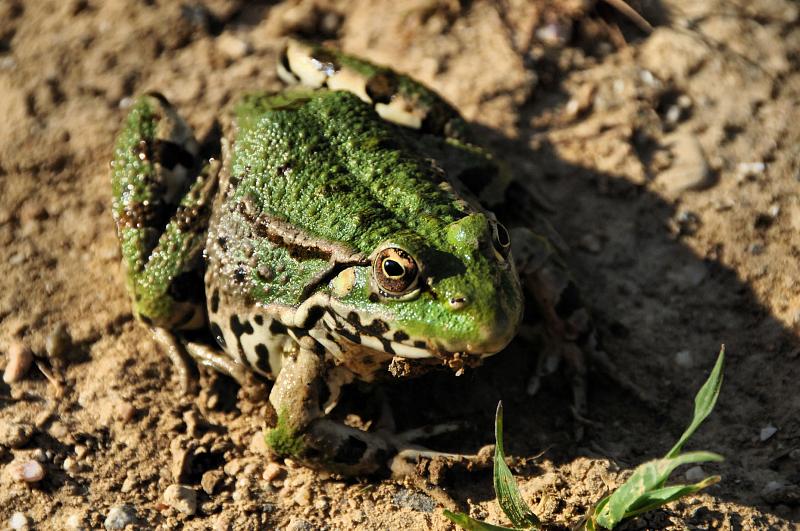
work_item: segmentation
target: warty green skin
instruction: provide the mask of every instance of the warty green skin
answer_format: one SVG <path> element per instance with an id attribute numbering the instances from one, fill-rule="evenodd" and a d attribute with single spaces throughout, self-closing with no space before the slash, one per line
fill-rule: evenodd
<path id="1" fill-rule="evenodd" d="M 225 201 L 226 205 L 248 203 L 249 217 L 264 215 L 281 221 L 316 239 L 341 244 L 366 257 L 387 243 L 408 251 L 422 268 L 425 284 L 419 296 L 407 301 L 377 296 L 370 285 L 371 263 L 355 267 L 356 285 L 338 302 L 363 314 L 378 317 L 412 337 L 426 338 L 446 352 L 492 353 L 502 348 L 513 335 L 522 314 L 521 288 L 512 264 L 494 251 L 492 220 L 484 211 L 457 196 L 419 143 L 408 139 L 408 131 L 379 119 L 372 108 L 348 92 L 301 91 L 281 95 L 276 105 L 273 95 L 252 95 L 238 104 L 230 176 L 237 184 Z M 289 251 L 264 238 L 253 237 L 227 246 L 239 275 L 256 304 L 297 306 L 308 296 L 304 287 L 329 264 L 326 256 L 295 260 Z M 251 223 L 239 208 L 222 208 L 218 221 L 226 233 L 249 232 Z M 285 274 L 263 277 L 259 269 L 283 269 Z M 453 309 L 450 301 L 461 298 L 469 302 L 462 308 Z M 321 285 L 319 291 L 330 294 L 330 286 Z M 252 246 L 254 252 L 249 258 L 244 251 Z"/>

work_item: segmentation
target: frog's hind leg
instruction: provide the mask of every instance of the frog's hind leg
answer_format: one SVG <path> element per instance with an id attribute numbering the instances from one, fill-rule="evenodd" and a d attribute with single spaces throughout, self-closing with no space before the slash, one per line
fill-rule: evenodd
<path id="1" fill-rule="evenodd" d="M 120 242 L 128 292 L 131 296 L 135 317 L 153 327 L 156 341 L 162 344 L 176 367 L 183 387 L 189 390 L 192 372 L 188 367 L 185 352 L 167 330 L 200 329 L 205 323 L 202 255 L 212 199 L 216 190 L 218 164 L 209 164 L 202 167 L 197 159 L 198 146 L 191 129 L 162 95 L 152 93 L 140 97 L 133 106 L 117 140 L 111 174 L 114 218 Z"/>

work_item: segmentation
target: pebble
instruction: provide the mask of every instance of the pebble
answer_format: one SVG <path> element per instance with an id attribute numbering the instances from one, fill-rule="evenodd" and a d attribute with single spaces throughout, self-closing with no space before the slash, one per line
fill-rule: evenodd
<path id="1" fill-rule="evenodd" d="M 766 163 L 758 161 L 760 162 L 740 162 L 737 166 L 737 175 L 739 179 L 753 178 L 763 173 L 766 169 Z"/>
<path id="2" fill-rule="evenodd" d="M 294 494 L 292 499 L 298 506 L 304 507 L 310 505 L 312 496 L 310 487 L 307 485 L 302 485 Z"/>
<path id="3" fill-rule="evenodd" d="M 405 507 L 419 512 L 432 513 L 436 507 L 436 503 L 431 497 L 424 493 L 403 488 L 392 496 L 392 503 L 398 507 Z"/>
<path id="4" fill-rule="evenodd" d="M 29 459 L 31 460 L 17 461 L 12 462 L 8 465 L 11 478 L 16 481 L 28 483 L 35 483 L 41 481 L 45 475 L 45 471 L 42 465 L 37 460 Z"/>
<path id="5" fill-rule="evenodd" d="M 601 252 L 602 248 L 602 243 L 599 237 L 591 233 L 587 233 L 582 236 L 579 241 L 579 247 L 584 250 L 588 252 L 593 254 L 597 254 Z"/>
<path id="6" fill-rule="evenodd" d="M 773 425 L 770 424 L 760 430 L 760 441 L 764 442 L 770 439 L 779 429 Z"/>
<path id="7" fill-rule="evenodd" d="M 0 446 L 11 448 L 19 448 L 25 445 L 30 439 L 34 432 L 34 427 L 28 424 L 12 422 L 0 423 Z"/>
<path id="8" fill-rule="evenodd" d="M 658 180 L 663 183 L 669 193 L 676 194 L 691 190 L 697 190 L 707 187 L 710 183 L 710 173 L 708 163 L 701 145 L 696 136 L 689 133 L 676 133 L 665 138 L 665 143 L 671 146 L 673 160 L 670 167 L 658 175 Z"/>
<path id="9" fill-rule="evenodd" d="M 30 523 L 29 519 L 24 513 L 20 512 L 16 512 L 12 514 L 9 520 L 9 527 L 14 530 L 20 530 L 27 529 Z"/>
<path id="10" fill-rule="evenodd" d="M 4 371 L 3 380 L 5 383 L 10 384 L 19 381 L 24 378 L 31 366 L 33 359 L 33 355 L 30 349 L 22 343 L 18 341 L 13 341 L 8 348 L 8 362 Z"/>
<path id="11" fill-rule="evenodd" d="M 126 504 L 111 507 L 105 520 L 104 521 L 104 526 L 106 530 L 115 530 L 124 529 L 127 525 L 136 523 L 138 519 L 136 511 L 134 507 Z"/>
<path id="12" fill-rule="evenodd" d="M 701 466 L 694 466 L 685 471 L 684 477 L 688 483 L 694 483 L 698 482 L 702 480 L 706 477 L 706 473 Z"/>
<path id="13" fill-rule="evenodd" d="M 687 350 L 683 350 L 676 353 L 674 358 L 675 364 L 682 368 L 687 369 L 694 367 L 694 359 L 691 351 Z"/>
<path id="14" fill-rule="evenodd" d="M 61 358 L 72 345 L 72 339 L 68 332 L 65 324 L 60 322 L 59 322 L 47 336 L 45 340 L 45 350 L 49 358 Z"/>
<path id="15" fill-rule="evenodd" d="M 189 486 L 178 484 L 172 484 L 163 492 L 163 499 L 166 504 L 180 512 L 187 515 L 194 515 L 197 509 L 197 492 Z"/>
<path id="16" fill-rule="evenodd" d="M 201 486 L 206 494 L 212 495 L 223 478 L 224 473 L 219 470 L 209 470 L 204 472 L 201 479 Z"/>
<path id="17" fill-rule="evenodd" d="M 62 465 L 63 470 L 67 472 L 68 474 L 73 475 L 78 473 L 81 469 L 81 465 L 74 459 L 68 456 L 64 461 Z"/>
<path id="18" fill-rule="evenodd" d="M 65 524 L 67 529 L 74 531 L 82 531 L 85 529 L 84 524 L 84 514 L 80 512 L 76 512 L 69 515 L 66 520 Z"/>
<path id="19" fill-rule="evenodd" d="M 228 33 L 223 33 L 217 37 L 215 42 L 218 49 L 225 56 L 232 60 L 241 59 L 252 52 L 252 46 L 246 41 Z"/>
<path id="20" fill-rule="evenodd" d="M 280 478 L 284 474 L 284 470 L 277 463 L 273 462 L 269 462 L 266 466 L 262 476 L 265 481 L 271 482 L 275 480 Z"/>

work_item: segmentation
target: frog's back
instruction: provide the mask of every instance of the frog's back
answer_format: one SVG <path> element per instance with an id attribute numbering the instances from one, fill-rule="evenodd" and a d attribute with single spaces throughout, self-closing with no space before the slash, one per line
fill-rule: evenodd
<path id="1" fill-rule="evenodd" d="M 421 154 L 402 128 L 379 119 L 372 106 L 351 93 L 340 91 L 295 91 L 273 96 L 256 95 L 245 98 L 236 110 L 237 131 L 230 168 L 231 182 L 237 183 L 227 202 L 244 203 L 255 213 L 287 224 L 313 237 L 352 246 L 354 251 L 368 254 L 388 236 L 402 230 L 413 231 L 426 238 L 467 214 L 468 207 L 446 185 L 441 171 Z"/>

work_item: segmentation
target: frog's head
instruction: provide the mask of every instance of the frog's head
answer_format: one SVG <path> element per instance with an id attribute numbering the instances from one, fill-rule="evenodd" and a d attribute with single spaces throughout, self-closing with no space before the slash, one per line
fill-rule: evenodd
<path id="1" fill-rule="evenodd" d="M 511 244 L 508 232 L 491 214 L 473 213 L 438 229 L 425 237 L 416 232 L 400 230 L 375 247 L 370 256 L 370 266 L 351 268 L 332 281 L 333 308 L 337 315 L 337 326 L 333 331 L 347 336 L 357 332 L 360 345 L 407 358 L 445 357 L 456 353 L 483 356 L 493 354 L 503 349 L 515 335 L 522 316 L 523 302 L 519 280 L 510 257 Z"/>

